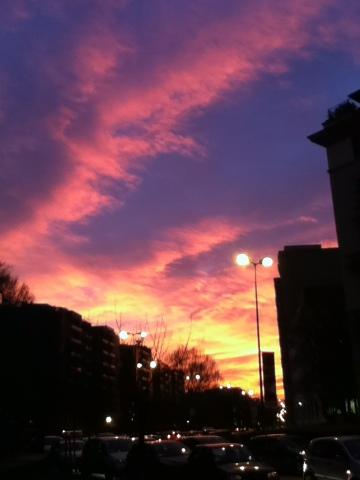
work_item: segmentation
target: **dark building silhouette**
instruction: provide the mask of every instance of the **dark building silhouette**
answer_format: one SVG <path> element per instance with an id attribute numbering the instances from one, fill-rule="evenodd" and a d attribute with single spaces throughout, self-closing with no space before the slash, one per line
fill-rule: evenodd
<path id="1" fill-rule="evenodd" d="M 69 310 L 40 304 L 29 304 L 20 306 L 0 305 L 0 314 L 2 329 L 0 340 L 0 379 L 2 390 L 0 401 L 2 416 L 20 424 L 34 424 L 46 431 L 62 428 L 67 429 L 76 427 L 85 420 L 86 413 L 82 406 L 88 403 L 91 390 L 91 362 L 90 357 L 91 347 L 90 324 L 82 320 L 81 316 Z"/>
<path id="2" fill-rule="evenodd" d="M 276 383 L 275 366 L 275 356 L 274 352 L 262 352 L 262 367 L 263 371 L 264 393 L 264 398 L 265 404 L 271 407 L 277 405 Z"/>
<path id="3" fill-rule="evenodd" d="M 289 421 L 297 423 L 325 421 L 335 416 L 349 414 L 355 411 L 354 386 L 349 336 L 346 321 L 346 312 L 341 270 L 341 261 L 339 249 L 335 248 L 322 249 L 320 245 L 308 245 L 306 246 L 288 246 L 278 253 L 278 265 L 280 277 L 275 279 L 276 302 L 284 379 L 284 387 Z"/>
<path id="4" fill-rule="evenodd" d="M 150 365 L 152 358 L 151 349 L 139 343 L 133 345 L 119 344 L 119 339 L 114 330 L 106 326 L 93 326 L 76 313 L 67 309 L 39 304 L 25 304 L 20 306 L 0 305 L 0 317 L 2 324 L 2 334 L 0 338 L 0 379 L 2 391 L 0 398 L 0 427 L 9 426 L 8 430 L 21 432 L 30 425 L 44 433 L 58 433 L 62 430 L 83 430 L 89 433 L 111 430 L 138 433 L 147 427 L 152 428 L 166 427 L 177 422 L 180 414 L 179 406 L 184 396 L 184 372 L 171 369 L 159 361 L 153 370 Z M 106 423 L 106 417 L 111 417 L 111 423 Z"/>
<path id="5" fill-rule="evenodd" d="M 165 401 L 175 401 L 182 398 L 184 394 L 185 388 L 185 381 L 184 372 L 180 370 L 170 368 L 169 366 L 162 362 L 159 362 L 158 367 L 154 370 L 153 377 L 153 394 L 155 399 Z"/>
<path id="6" fill-rule="evenodd" d="M 137 433 L 139 429 L 139 424 L 140 420 L 144 424 L 145 418 L 139 419 L 139 414 L 144 415 L 147 410 L 152 390 L 152 370 L 149 365 L 152 360 L 151 349 L 141 344 L 136 343 L 132 345 L 124 344 L 120 344 L 118 348 L 119 361 L 118 370 L 118 378 L 121 391 L 121 397 L 120 402 L 122 415 L 121 424 L 123 429 L 130 432 Z"/>
<path id="7" fill-rule="evenodd" d="M 133 396 L 137 390 L 150 392 L 151 388 L 152 370 L 151 372 L 150 363 L 152 360 L 151 349 L 141 344 L 127 345 L 129 344 L 120 344 L 118 347 L 119 365 L 118 376 L 120 383 L 129 396 Z"/>
<path id="8" fill-rule="evenodd" d="M 351 341 L 353 365 L 357 387 L 357 409 L 360 404 L 360 108 L 355 102 L 360 103 L 360 90 L 350 95 L 350 100 L 329 111 L 327 120 L 322 124 L 324 128 L 308 137 L 311 141 L 326 148 L 337 234 L 341 255 L 348 324 Z"/>
<path id="9" fill-rule="evenodd" d="M 247 395 L 242 394 L 243 390 L 237 387 L 228 389 L 213 388 L 202 391 L 194 391 L 188 392 L 185 396 L 183 404 L 184 410 L 183 418 L 189 423 L 183 423 L 184 428 L 197 429 L 206 427 L 225 428 L 233 429 L 253 426 L 257 408 L 257 402 Z"/>
<path id="10" fill-rule="evenodd" d="M 90 362 L 92 374 L 91 378 L 92 382 L 91 387 L 91 396 L 88 400 L 91 406 L 89 412 L 94 430 L 98 430 L 105 425 L 105 417 L 108 416 L 112 417 L 115 427 L 118 426 L 119 420 L 119 410 L 120 394 L 118 372 L 119 358 L 118 354 L 119 340 L 113 329 L 106 326 L 93 326 L 90 328 L 91 344 L 91 349 Z"/>

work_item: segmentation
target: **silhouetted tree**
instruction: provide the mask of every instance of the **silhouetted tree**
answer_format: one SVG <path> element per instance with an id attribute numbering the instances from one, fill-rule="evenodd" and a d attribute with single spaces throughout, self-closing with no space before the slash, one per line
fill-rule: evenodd
<path id="1" fill-rule="evenodd" d="M 170 367 L 182 370 L 185 375 L 185 387 L 187 391 L 202 391 L 211 388 L 216 388 L 222 377 L 215 360 L 211 357 L 205 354 L 195 347 L 189 348 L 186 346 L 180 346 L 169 355 L 167 361 Z"/>
<path id="2" fill-rule="evenodd" d="M 31 292 L 27 284 L 19 282 L 18 278 L 12 273 L 10 266 L 0 260 L 0 303 L 16 305 L 23 303 L 33 303 L 34 299 L 34 296 Z"/>

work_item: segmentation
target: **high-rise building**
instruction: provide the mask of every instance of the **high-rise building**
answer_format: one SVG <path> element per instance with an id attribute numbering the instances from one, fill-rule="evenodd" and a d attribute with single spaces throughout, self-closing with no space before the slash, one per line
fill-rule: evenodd
<path id="1" fill-rule="evenodd" d="M 319 245 L 307 245 L 305 246 L 288 246 L 278 253 L 279 278 L 275 279 L 276 302 L 283 371 L 286 404 L 290 421 L 297 423 L 324 421 L 334 416 L 355 413 L 354 388 L 349 336 L 346 321 L 346 312 L 341 270 L 341 262 L 339 248 L 323 248 Z"/>
<path id="2" fill-rule="evenodd" d="M 83 406 L 88 402 L 92 372 L 90 364 L 91 340 L 89 334 L 90 324 L 82 320 L 81 316 L 73 311 L 41 304 L 31 304 L 19 306 L 0 305 L 0 312 L 2 331 L 0 338 L 0 381 L 2 389 L 0 400 L 0 409 L 2 413 L 18 422 L 31 423 L 49 431 L 55 428 L 74 428 L 83 422 L 85 413 Z"/>
<path id="3" fill-rule="evenodd" d="M 93 422 L 93 426 L 98 429 L 105 425 L 105 417 L 112 417 L 115 427 L 118 423 L 117 415 L 119 404 L 119 394 L 118 369 L 119 360 L 118 355 L 119 339 L 113 329 L 107 326 L 91 326 L 90 333 L 92 341 L 91 361 L 92 379 L 91 398 L 92 412 L 90 412 Z"/>
<path id="4" fill-rule="evenodd" d="M 170 367 L 163 362 L 158 362 L 158 368 L 154 371 L 153 380 L 153 389 L 154 399 L 158 401 L 181 401 L 185 391 L 185 379 L 184 372 L 178 369 L 174 369 Z"/>
<path id="5" fill-rule="evenodd" d="M 119 364 L 118 377 L 120 381 L 121 388 L 127 396 L 132 397 L 136 396 L 137 391 L 143 391 L 149 393 L 151 389 L 151 376 L 152 378 L 150 363 L 152 360 L 151 353 L 151 349 L 141 344 L 127 345 L 129 344 L 121 344 L 118 346 Z"/>
<path id="6" fill-rule="evenodd" d="M 138 432 L 140 427 L 139 422 L 144 424 L 144 417 L 140 421 L 139 415 L 143 416 L 151 395 L 152 385 L 152 371 L 150 367 L 150 363 L 152 359 L 151 353 L 151 349 L 141 344 L 135 344 L 131 345 L 125 344 L 120 344 L 118 348 L 119 361 L 118 376 L 121 394 L 120 399 L 121 409 L 123 416 L 121 420 L 122 427 L 127 431 Z"/>
<path id="7" fill-rule="evenodd" d="M 311 141 L 326 148 L 337 234 L 342 260 L 343 279 L 346 303 L 348 326 L 351 340 L 353 365 L 357 387 L 357 402 L 359 408 L 360 402 L 360 106 L 360 90 L 350 95 L 349 100 L 329 111 L 327 120 L 322 124 L 324 128 L 308 137 Z"/>

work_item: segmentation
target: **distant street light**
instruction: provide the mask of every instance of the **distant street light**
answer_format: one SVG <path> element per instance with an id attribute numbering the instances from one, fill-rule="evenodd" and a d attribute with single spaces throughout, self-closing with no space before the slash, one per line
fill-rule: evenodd
<path id="1" fill-rule="evenodd" d="M 153 359 L 150 363 L 150 367 L 151 369 L 155 369 L 157 366 L 157 362 L 154 360 Z"/>
<path id="2" fill-rule="evenodd" d="M 254 270 L 254 279 L 255 295 L 256 317 L 257 336 L 258 356 L 258 360 L 260 395 L 260 399 L 261 407 L 263 408 L 264 401 L 262 372 L 261 357 L 260 333 L 259 324 L 259 315 L 258 298 L 257 275 L 257 266 L 261 265 L 266 268 L 270 268 L 273 264 L 273 260 L 269 257 L 264 257 L 257 261 L 252 260 L 246 253 L 239 253 L 235 259 L 235 263 L 239 266 L 246 267 L 253 264 Z M 249 392 L 249 396 L 251 396 L 250 391 Z"/>
<path id="3" fill-rule="evenodd" d="M 112 417 L 110 416 L 106 416 L 105 421 L 106 424 L 111 424 L 112 422 Z"/>
<path id="4" fill-rule="evenodd" d="M 200 381 L 201 377 L 201 375 L 200 374 L 190 375 L 189 374 L 185 376 L 185 380 L 190 381 L 193 377 L 196 381 Z"/>

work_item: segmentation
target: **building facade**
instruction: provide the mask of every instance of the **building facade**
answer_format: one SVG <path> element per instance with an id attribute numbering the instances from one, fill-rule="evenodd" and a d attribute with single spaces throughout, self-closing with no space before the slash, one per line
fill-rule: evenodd
<path id="1" fill-rule="evenodd" d="M 57 428 L 71 429 L 84 421 L 85 412 L 82 407 L 87 401 L 90 390 L 92 373 L 90 364 L 91 338 L 89 334 L 90 324 L 82 320 L 81 316 L 69 310 L 41 304 L 31 304 L 19 306 L 0 305 L 0 314 L 2 325 L 2 334 L 0 338 L 0 379 L 3 390 L 0 400 L 2 414 L 6 417 L 25 424 L 29 423 L 38 425 L 47 432 Z"/>
<path id="2" fill-rule="evenodd" d="M 287 246 L 278 255 L 279 278 L 275 278 L 276 304 L 282 360 L 286 405 L 290 422 L 301 424 L 327 421 L 334 417 L 350 415 L 356 412 L 354 379 L 349 336 L 346 319 L 346 310 L 342 275 L 340 251 L 336 248 L 322 249 L 320 245 Z"/>
<path id="3" fill-rule="evenodd" d="M 106 427 L 105 418 L 110 416 L 115 428 L 120 422 L 119 413 L 120 391 L 118 377 L 118 369 L 119 359 L 118 355 L 119 339 L 113 329 L 107 326 L 93 326 L 90 328 L 91 344 L 91 350 L 90 363 L 92 375 L 91 376 L 91 394 L 88 400 L 90 407 L 89 413 L 94 430 L 100 431 L 102 427 Z"/>
<path id="4" fill-rule="evenodd" d="M 357 389 L 357 409 L 360 403 L 360 106 L 360 90 L 350 95 L 348 101 L 329 111 L 327 120 L 322 124 L 323 128 L 319 131 L 309 136 L 310 140 L 318 145 L 326 148 L 336 227 L 341 256 L 348 325 L 351 341 L 351 349 Z"/>

